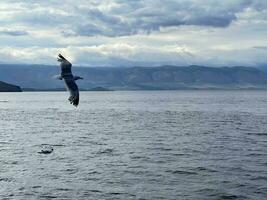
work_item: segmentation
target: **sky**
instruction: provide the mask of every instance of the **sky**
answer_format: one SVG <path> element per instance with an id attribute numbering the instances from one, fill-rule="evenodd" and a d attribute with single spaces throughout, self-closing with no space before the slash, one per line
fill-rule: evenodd
<path id="1" fill-rule="evenodd" d="M 248 66 L 258 66 L 267 64 L 267 0 L 261 0 L 74 0 L 66 0 L 62 1 L 54 0 L 0 0 L 0 63 L 47 64 L 57 64 L 56 59 L 58 53 L 63 53 L 74 65 L 89 66 L 145 66 L 176 65 L 235 66 L 239 65 Z"/>

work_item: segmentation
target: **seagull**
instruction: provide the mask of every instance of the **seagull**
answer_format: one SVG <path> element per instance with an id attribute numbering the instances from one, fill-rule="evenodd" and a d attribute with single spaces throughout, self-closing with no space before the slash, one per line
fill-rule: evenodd
<path id="1" fill-rule="evenodd" d="M 75 82 L 76 80 L 83 79 L 82 77 L 78 76 L 73 76 L 71 69 L 72 65 L 69 61 L 60 54 L 59 53 L 57 60 L 60 64 L 61 70 L 61 74 L 55 77 L 60 80 L 64 80 L 66 87 L 70 94 L 70 96 L 68 99 L 70 103 L 77 107 L 79 103 L 79 90 L 77 85 Z"/>

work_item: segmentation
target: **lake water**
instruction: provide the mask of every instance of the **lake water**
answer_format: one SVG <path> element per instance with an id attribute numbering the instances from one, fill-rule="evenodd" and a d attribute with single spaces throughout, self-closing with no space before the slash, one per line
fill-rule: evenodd
<path id="1" fill-rule="evenodd" d="M 147 199 L 151 200 L 166 199 L 266 199 L 267 193 L 267 91 L 133 91 L 131 92 L 81 92 L 81 100 L 80 105 L 77 109 L 67 102 L 68 95 L 66 92 L 7 93 L 0 93 L 0 199 L 113 199 Z M 52 145 L 54 150 L 50 155 L 38 154 L 44 144 Z"/>

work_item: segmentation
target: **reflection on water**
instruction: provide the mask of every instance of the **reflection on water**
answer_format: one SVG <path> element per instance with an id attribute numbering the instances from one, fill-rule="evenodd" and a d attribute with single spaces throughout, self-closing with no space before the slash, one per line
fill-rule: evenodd
<path id="1" fill-rule="evenodd" d="M 81 92 L 81 103 L 78 109 L 67 103 L 67 93 L 62 92 L 40 93 L 0 93 L 0 199 L 154 199 L 266 199 L 267 192 L 267 92 L 261 91 L 141 91 L 139 92 Z M 54 151 L 50 154 L 38 154 L 44 145 L 53 145 Z"/>

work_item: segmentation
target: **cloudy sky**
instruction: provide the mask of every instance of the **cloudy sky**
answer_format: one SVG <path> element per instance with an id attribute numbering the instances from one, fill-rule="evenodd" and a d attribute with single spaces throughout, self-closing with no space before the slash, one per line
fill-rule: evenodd
<path id="1" fill-rule="evenodd" d="M 267 63 L 267 1 L 263 0 L 74 0 L 66 0 L 62 1 L 54 0 L 0 0 L 0 63 L 56 64 L 56 56 L 60 51 L 76 65 L 99 66 L 156 66 L 164 64 L 177 65 L 190 65 L 194 64 L 212 66 L 232 66 L 236 65 L 257 66 Z"/>

